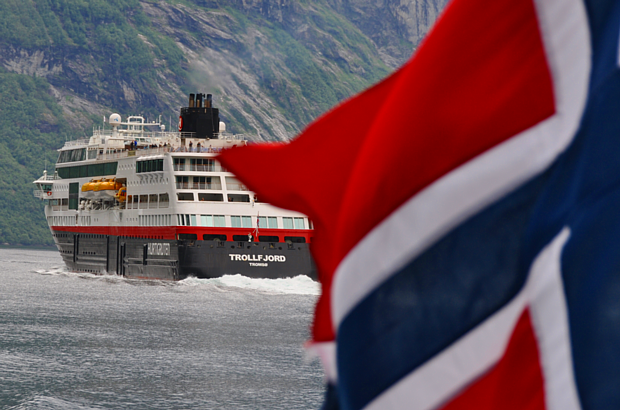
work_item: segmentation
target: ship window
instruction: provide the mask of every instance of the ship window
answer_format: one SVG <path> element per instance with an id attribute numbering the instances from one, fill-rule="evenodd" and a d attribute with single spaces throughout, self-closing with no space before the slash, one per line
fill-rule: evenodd
<path id="1" fill-rule="evenodd" d="M 149 208 L 151 208 L 153 209 L 158 207 L 158 194 L 150 194 L 149 197 Z"/>
<path id="2" fill-rule="evenodd" d="M 97 156 L 97 150 L 95 149 L 91 149 L 89 150 L 88 151 L 88 159 L 95 159 Z"/>
<path id="3" fill-rule="evenodd" d="M 295 219 L 294 217 L 294 223 L 295 229 L 305 229 L 304 218 L 300 217 L 296 217 Z"/>
<path id="4" fill-rule="evenodd" d="M 257 227 L 260 228 L 266 228 L 268 227 L 267 222 L 267 217 L 260 217 L 260 215 L 257 219 Z"/>
<path id="5" fill-rule="evenodd" d="M 231 216 L 231 226 L 235 228 L 240 228 L 241 226 L 241 216 Z"/>
<path id="6" fill-rule="evenodd" d="M 191 217 L 191 226 L 198 226 L 197 221 L 196 215 L 194 214 L 192 214 Z"/>
<path id="7" fill-rule="evenodd" d="M 174 158 L 174 171 L 185 171 L 185 158 Z"/>
<path id="8" fill-rule="evenodd" d="M 262 242 L 279 242 L 279 237 L 277 236 L 259 236 L 259 241 Z"/>
<path id="9" fill-rule="evenodd" d="M 294 229 L 293 226 L 293 218 L 289 217 L 283 217 L 283 228 L 286 229 Z"/>
<path id="10" fill-rule="evenodd" d="M 223 202 L 223 194 L 207 193 L 198 193 L 199 201 L 212 201 Z"/>
<path id="11" fill-rule="evenodd" d="M 133 200 L 132 195 L 128 195 L 127 197 L 126 204 L 126 208 L 128 209 L 132 209 Z"/>
<path id="12" fill-rule="evenodd" d="M 204 234 L 203 236 L 203 240 L 214 241 L 221 241 L 223 242 L 227 240 L 226 235 L 222 234 Z"/>
<path id="13" fill-rule="evenodd" d="M 165 194 L 159 194 L 159 208 L 168 208 L 169 206 L 169 197 L 168 193 L 163 193 Z"/>
<path id="14" fill-rule="evenodd" d="M 285 236 L 284 238 L 285 242 L 294 243 L 306 243 L 306 238 L 304 237 L 289 236 Z"/>
<path id="15" fill-rule="evenodd" d="M 233 235 L 233 241 L 238 242 L 248 242 L 249 240 L 249 235 Z"/>
<path id="16" fill-rule="evenodd" d="M 78 166 L 59 168 L 57 170 L 60 178 L 67 178 L 90 177 L 102 176 L 107 175 L 115 175 L 117 171 L 118 162 L 109 162 L 111 163 L 99 164 L 95 164 Z"/>
<path id="17" fill-rule="evenodd" d="M 178 239 L 181 240 L 197 240 L 197 234 L 189 234 L 185 233 L 183 234 L 178 234 Z"/>
<path id="18" fill-rule="evenodd" d="M 215 170 L 215 161 L 212 159 L 199 158 L 195 159 L 191 159 L 191 170 L 193 171 L 210 172 L 214 172 Z"/>
<path id="19" fill-rule="evenodd" d="M 211 215 L 201 215 L 200 220 L 201 218 L 201 226 L 205 226 L 210 227 L 208 226 L 213 226 L 213 216 Z"/>
<path id="20" fill-rule="evenodd" d="M 133 202 L 133 209 L 138 209 L 139 196 L 138 195 L 134 195 Z"/>
<path id="21" fill-rule="evenodd" d="M 177 193 L 177 197 L 179 201 L 194 201 L 194 194 L 192 193 Z"/>
<path id="22" fill-rule="evenodd" d="M 140 195 L 139 198 L 139 208 L 142 209 L 147 209 L 148 207 L 148 195 Z"/>
<path id="23" fill-rule="evenodd" d="M 206 177 L 200 177 L 194 176 L 193 178 L 192 176 L 193 182 L 192 189 L 206 189 Z"/>
<path id="24" fill-rule="evenodd" d="M 58 158 L 57 163 L 61 163 L 68 162 L 68 160 L 70 157 L 70 151 L 61 151 Z"/>
<path id="25" fill-rule="evenodd" d="M 85 159 L 85 153 L 86 149 L 85 148 L 83 149 L 77 149 L 70 151 L 71 153 L 71 157 L 70 161 L 72 162 L 81 161 Z"/>
<path id="26" fill-rule="evenodd" d="M 104 165 L 102 162 L 101 164 L 97 164 L 89 165 L 88 168 L 88 176 L 91 177 L 96 176 L 100 176 L 104 175 Z"/>
<path id="27" fill-rule="evenodd" d="M 207 176 L 208 177 L 200 176 L 192 176 L 193 183 L 191 188 L 194 189 L 218 190 L 221 190 L 221 181 L 219 177 L 215 177 Z"/>
<path id="28" fill-rule="evenodd" d="M 181 215 L 177 214 L 177 225 L 181 226 L 183 223 L 183 219 Z"/>
<path id="29" fill-rule="evenodd" d="M 118 163 L 116 162 L 110 162 L 104 164 L 104 175 L 115 175 L 117 171 L 117 167 Z"/>
<path id="30" fill-rule="evenodd" d="M 185 216 L 185 226 L 190 226 L 190 215 L 188 214 L 183 215 Z"/>
<path id="31" fill-rule="evenodd" d="M 233 177 L 225 177 L 226 186 L 228 190 L 239 191 L 247 191 L 248 189 L 235 178 Z"/>
<path id="32" fill-rule="evenodd" d="M 277 229 L 278 227 L 277 221 L 277 217 L 268 217 L 268 227 L 271 229 Z"/>
<path id="33" fill-rule="evenodd" d="M 179 189 L 189 189 L 188 178 L 190 177 L 184 176 L 176 176 L 176 188 Z"/>
<path id="34" fill-rule="evenodd" d="M 75 182 L 77 183 L 70 183 L 69 186 L 69 209 L 75 210 L 78 209 L 79 183 Z"/>
<path id="35" fill-rule="evenodd" d="M 228 202 L 245 202 L 249 203 L 250 201 L 250 197 L 249 195 L 239 194 L 228 194 Z"/>
<path id="36" fill-rule="evenodd" d="M 245 228 L 250 228 L 252 227 L 252 223 L 251 218 L 250 216 L 242 216 L 242 226 Z"/>
<path id="37" fill-rule="evenodd" d="M 216 227 L 224 227 L 226 226 L 225 217 L 224 215 L 213 215 L 213 226 Z"/>

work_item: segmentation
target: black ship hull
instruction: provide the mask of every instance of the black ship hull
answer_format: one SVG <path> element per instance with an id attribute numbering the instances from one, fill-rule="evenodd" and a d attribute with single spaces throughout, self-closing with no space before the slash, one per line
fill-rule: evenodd
<path id="1" fill-rule="evenodd" d="M 212 278 L 237 274 L 252 278 L 283 278 L 305 275 L 316 280 L 316 269 L 310 254 L 307 243 L 283 243 L 153 239 L 54 231 L 54 239 L 68 269 L 77 272 L 89 272 L 99 274 L 117 274 L 129 278 L 171 280 L 181 280 L 191 276 L 199 278 Z"/>

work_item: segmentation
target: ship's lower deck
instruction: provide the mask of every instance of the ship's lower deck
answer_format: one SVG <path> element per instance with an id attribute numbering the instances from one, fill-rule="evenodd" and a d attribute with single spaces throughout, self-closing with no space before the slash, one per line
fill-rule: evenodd
<path id="1" fill-rule="evenodd" d="M 57 246 L 69 270 L 83 272 L 117 274 L 130 278 L 178 280 L 191 276 L 199 278 L 212 278 L 230 274 L 239 274 L 253 278 L 282 278 L 306 275 L 316 280 L 316 269 L 311 257 L 307 243 L 267 242 L 241 242 L 221 241 L 152 239 L 60 231 L 53 231 L 53 236 Z"/>

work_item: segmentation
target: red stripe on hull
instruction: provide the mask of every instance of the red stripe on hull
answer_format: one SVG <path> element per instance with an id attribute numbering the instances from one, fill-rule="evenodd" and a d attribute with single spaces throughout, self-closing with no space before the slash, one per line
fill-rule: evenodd
<path id="1" fill-rule="evenodd" d="M 178 234 L 196 234 L 198 239 L 201 240 L 204 234 L 222 234 L 226 235 L 228 241 L 233 241 L 233 235 L 242 235 L 247 236 L 250 232 L 254 237 L 255 233 L 255 228 L 232 228 L 169 226 L 135 227 L 84 226 L 51 226 L 52 231 L 59 231 L 83 234 L 89 234 L 143 238 L 176 240 Z M 309 230 L 259 229 L 259 236 L 278 236 L 280 242 L 284 242 L 284 237 L 292 236 L 295 237 L 305 237 L 306 243 L 310 243 L 313 236 L 313 231 Z"/>

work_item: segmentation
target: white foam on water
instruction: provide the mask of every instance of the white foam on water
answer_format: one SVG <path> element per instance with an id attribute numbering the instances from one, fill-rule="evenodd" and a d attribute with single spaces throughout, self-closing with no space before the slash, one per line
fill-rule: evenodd
<path id="1" fill-rule="evenodd" d="M 214 285 L 220 287 L 231 287 L 256 290 L 273 293 L 286 294 L 313 295 L 320 295 L 320 285 L 307 276 L 303 275 L 291 278 L 277 279 L 266 279 L 250 278 L 237 274 L 235 275 L 224 275 L 223 277 L 210 279 L 202 279 L 190 277 L 179 282 L 179 284 L 188 286 L 209 285 Z"/>
<path id="2" fill-rule="evenodd" d="M 103 407 L 82 404 L 68 401 L 50 396 L 36 395 L 36 396 L 18 405 L 8 408 L 8 410 L 29 410 L 34 409 L 57 410 L 88 410 L 103 409 Z"/>
<path id="3" fill-rule="evenodd" d="M 32 272 L 37 273 L 43 275 L 52 275 L 50 276 L 59 275 L 65 275 L 71 273 L 69 272 L 68 272 L 64 266 L 59 266 L 61 267 L 52 267 L 48 269 L 37 269 Z"/>
<path id="4" fill-rule="evenodd" d="M 127 279 L 117 275 L 113 274 L 109 274 L 105 273 L 97 274 L 86 272 L 82 272 L 68 271 L 66 267 L 62 266 L 63 267 L 54 267 L 46 269 L 41 269 L 33 270 L 33 272 L 41 275 L 52 276 L 60 276 L 75 277 L 85 279 L 104 280 L 110 282 L 119 282 L 126 281 Z"/>
<path id="5" fill-rule="evenodd" d="M 268 279 L 250 278 L 238 274 L 232 275 L 225 275 L 222 277 L 210 279 L 200 279 L 193 276 L 178 282 L 174 282 L 163 280 L 150 280 L 126 278 L 113 274 L 98 274 L 83 272 L 77 272 L 69 271 L 63 266 L 45 269 L 41 269 L 33 270 L 33 272 L 41 275 L 74 277 L 83 279 L 100 280 L 112 283 L 126 283 L 136 285 L 191 286 L 208 286 L 215 289 L 234 288 L 253 290 L 278 294 L 320 295 L 321 291 L 320 284 L 314 281 L 307 276 L 302 275 L 291 278 Z"/>

